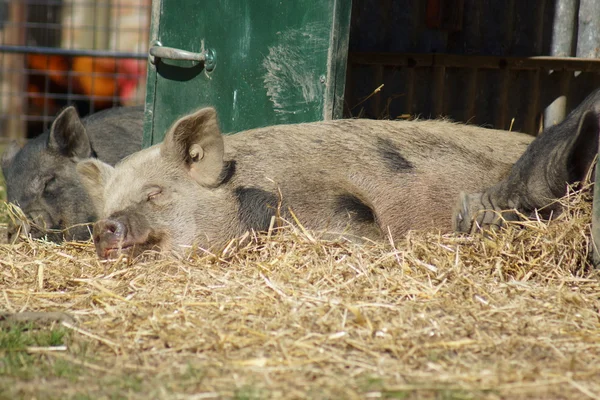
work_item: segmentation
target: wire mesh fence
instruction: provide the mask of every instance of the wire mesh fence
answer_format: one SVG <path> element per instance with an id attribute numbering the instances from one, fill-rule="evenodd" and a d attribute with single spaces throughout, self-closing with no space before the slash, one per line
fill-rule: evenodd
<path id="1" fill-rule="evenodd" d="M 145 92 L 146 57 L 151 0 L 0 0 L 0 140 L 26 138 L 35 136 L 47 128 L 59 110 L 68 105 L 74 105 L 82 116 L 114 106 L 143 104 Z"/>

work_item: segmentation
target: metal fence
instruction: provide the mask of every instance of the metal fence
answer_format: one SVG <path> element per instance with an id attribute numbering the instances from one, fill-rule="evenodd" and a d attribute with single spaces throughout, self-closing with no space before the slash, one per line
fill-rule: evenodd
<path id="1" fill-rule="evenodd" d="M 541 127 L 558 122 L 591 91 L 600 85 L 600 0 L 353 0 L 349 60 L 345 98 L 347 115 L 380 118 L 414 117 L 431 118 L 444 117 L 491 127 L 537 133 Z M 30 137 L 41 132 L 61 108 L 73 103 L 82 115 L 115 105 L 143 104 L 145 86 L 146 56 L 151 0 L 0 0 L 0 139 Z"/>
<path id="2" fill-rule="evenodd" d="M 1 0 L 0 5 L 0 139 L 21 139 L 39 134 L 47 127 L 59 110 L 67 105 L 74 105 L 82 116 L 113 106 L 142 104 L 144 100 L 147 48 L 151 0 Z"/>

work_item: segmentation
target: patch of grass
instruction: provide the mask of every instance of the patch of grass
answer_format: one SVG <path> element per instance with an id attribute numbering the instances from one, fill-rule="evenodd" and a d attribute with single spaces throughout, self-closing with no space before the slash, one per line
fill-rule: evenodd
<path id="1" fill-rule="evenodd" d="M 68 379 L 71 382 L 75 382 L 80 375 L 81 370 L 81 366 L 74 365 L 70 362 L 65 360 L 57 359 L 52 364 L 51 375 L 55 376 L 55 377 Z"/>
<path id="2" fill-rule="evenodd" d="M 93 400 L 95 397 L 91 395 L 87 394 L 76 393 L 72 398 L 72 400 Z"/>
<path id="3" fill-rule="evenodd" d="M 358 381 L 358 386 L 362 391 L 367 392 L 374 391 L 378 391 L 382 390 L 385 386 L 384 380 L 381 377 L 369 375 L 361 378 Z"/>
<path id="4" fill-rule="evenodd" d="M 461 389 L 449 387 L 445 385 L 433 385 L 425 383 L 408 384 L 400 387 L 387 387 L 382 379 L 378 377 L 368 377 L 358 383 L 362 393 L 370 393 L 370 397 L 385 399 L 398 399 L 400 400 L 407 399 L 430 398 L 440 400 L 467 400 L 483 398 L 486 396 Z"/>
<path id="5" fill-rule="evenodd" d="M 411 394 L 412 395 L 416 393 L 414 391 L 400 390 L 392 390 L 390 391 L 383 391 L 381 394 L 381 398 L 386 399 L 396 399 L 401 400 L 410 398 Z"/>
<path id="6" fill-rule="evenodd" d="M 188 364 L 186 369 L 183 374 L 180 375 L 179 379 L 183 384 L 188 385 L 197 385 L 201 384 L 206 377 L 206 370 L 204 369 L 198 368 L 194 365 Z"/>
<path id="7" fill-rule="evenodd" d="M 436 388 L 426 384 L 423 388 L 418 385 L 411 388 L 385 389 L 377 392 L 377 397 L 390 400 L 395 399 L 413 399 L 428 398 L 439 400 L 472 400 L 486 398 L 489 394 L 489 392 L 485 393 L 481 391 L 470 391 L 462 389 L 442 387 Z"/>
<path id="8" fill-rule="evenodd" d="M 48 329 L 42 329 L 31 322 L 25 323 L 16 322 L 8 324 L 0 332 L 0 351 L 15 351 L 24 350 L 29 346 L 56 346 L 63 345 L 65 340 L 65 335 L 68 333 L 66 329 L 61 327 L 51 327 Z"/>
<path id="9" fill-rule="evenodd" d="M 12 323 L 3 326 L 0 332 L 0 375 L 17 377 L 24 379 L 31 379 L 40 375 L 73 379 L 77 376 L 79 367 L 65 360 L 57 359 L 48 359 L 44 354 L 43 348 L 51 352 L 53 347 L 66 345 L 68 332 L 64 327 L 39 327 L 32 323 Z"/>
<path id="10" fill-rule="evenodd" d="M 438 392 L 436 398 L 440 400 L 474 400 L 480 397 L 472 393 L 463 390 L 457 389 L 445 389 Z"/>
<path id="11" fill-rule="evenodd" d="M 130 393 L 132 392 L 137 393 L 141 392 L 144 387 L 144 377 L 137 375 L 126 375 L 122 376 L 119 376 L 112 380 L 109 385 L 111 388 L 115 390 L 115 393 Z"/>
<path id="12" fill-rule="evenodd" d="M 250 385 L 246 385 L 236 390 L 233 397 L 234 400 L 258 400 L 263 399 L 268 397 L 267 393 L 263 390 L 262 390 Z"/>

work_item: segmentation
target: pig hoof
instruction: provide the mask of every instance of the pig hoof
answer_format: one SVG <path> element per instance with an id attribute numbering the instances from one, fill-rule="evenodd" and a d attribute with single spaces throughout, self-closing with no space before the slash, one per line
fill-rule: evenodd
<path id="1" fill-rule="evenodd" d="M 469 212 L 469 200 L 468 195 L 464 192 L 459 193 L 459 197 L 452 220 L 453 229 L 455 232 L 470 233 L 471 231 L 471 220 Z"/>

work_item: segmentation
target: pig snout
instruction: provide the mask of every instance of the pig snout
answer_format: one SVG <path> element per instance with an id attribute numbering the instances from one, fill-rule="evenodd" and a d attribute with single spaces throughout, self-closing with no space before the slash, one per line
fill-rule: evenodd
<path id="1" fill-rule="evenodd" d="M 101 231 L 100 231 L 102 235 L 108 235 L 110 239 L 114 240 L 121 241 L 125 238 L 126 233 L 126 229 L 125 224 L 119 221 L 115 220 L 104 220 L 100 226 Z"/>
<path id="2" fill-rule="evenodd" d="M 93 237 L 98 256 L 105 259 L 112 258 L 122 252 L 126 251 L 129 247 L 126 242 L 127 232 L 127 228 L 125 223 L 116 219 L 106 219 L 98 221 L 94 226 L 93 233 Z"/>
<path id="3" fill-rule="evenodd" d="M 57 228 L 51 217 L 47 212 L 36 210 L 32 211 L 25 211 L 20 215 L 15 216 L 15 218 L 8 223 L 7 236 L 8 242 L 13 243 L 19 242 L 19 236 L 27 236 L 36 239 L 46 239 L 60 242 L 62 238 L 62 234 L 61 230 Z"/>
<path id="4" fill-rule="evenodd" d="M 115 258 L 120 254 L 135 256 L 146 250 L 151 250 L 158 246 L 161 241 L 148 226 L 146 220 L 142 215 L 136 214 L 131 215 L 127 214 L 119 214 L 99 221 L 95 223 L 93 231 L 93 237 L 97 253 L 99 257 L 104 259 Z"/>

